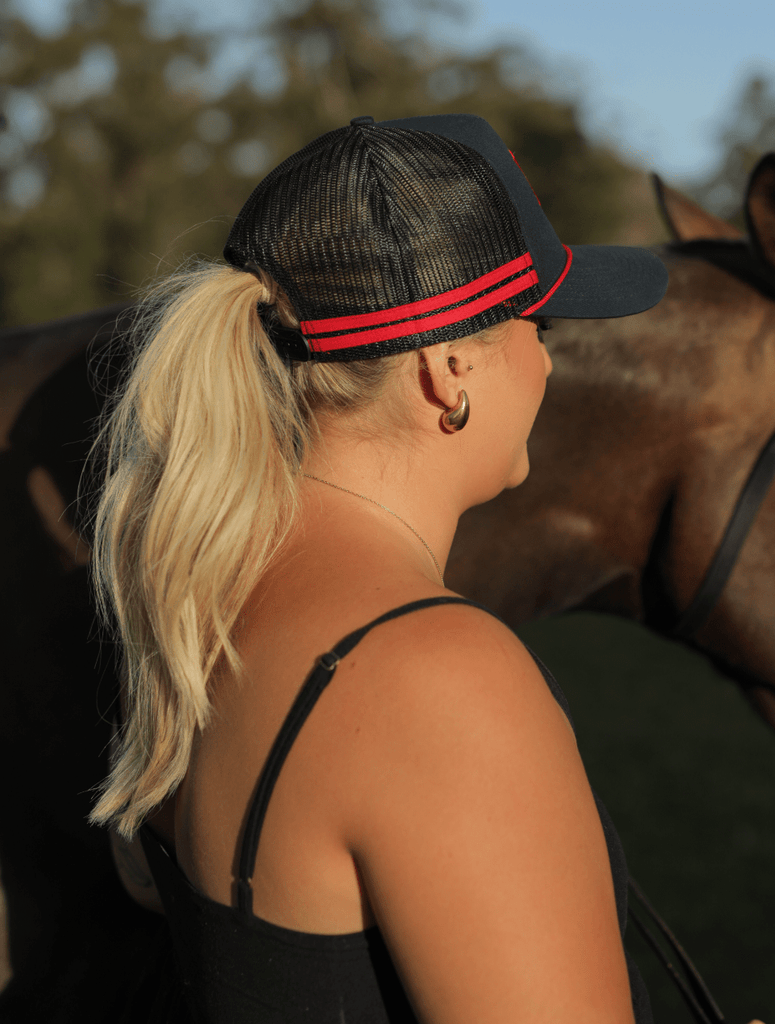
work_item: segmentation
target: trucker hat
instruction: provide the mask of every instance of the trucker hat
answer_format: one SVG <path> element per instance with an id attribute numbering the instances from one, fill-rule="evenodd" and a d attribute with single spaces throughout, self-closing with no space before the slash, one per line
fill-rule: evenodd
<path id="1" fill-rule="evenodd" d="M 375 122 L 370 116 L 355 117 L 349 125 L 324 134 L 278 165 L 255 188 L 232 226 L 224 252 L 225 261 L 242 270 L 265 269 L 285 290 L 301 323 L 299 333 L 283 331 L 277 341 L 294 360 L 343 361 L 382 356 L 460 338 L 516 317 L 607 318 L 636 314 L 658 303 L 667 288 L 668 273 L 657 255 L 636 247 L 589 245 L 568 246 L 561 243 L 512 152 L 483 117 L 465 114 L 444 114 Z"/>

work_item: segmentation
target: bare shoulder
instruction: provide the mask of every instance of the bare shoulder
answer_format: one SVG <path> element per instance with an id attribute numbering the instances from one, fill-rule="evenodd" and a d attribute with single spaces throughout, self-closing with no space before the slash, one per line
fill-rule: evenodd
<path id="1" fill-rule="evenodd" d="M 357 772 L 364 807 L 378 808 L 379 804 L 364 792 L 371 778 L 383 793 L 385 776 L 395 788 L 404 781 L 422 799 L 416 780 L 421 766 L 431 794 L 435 785 L 464 799 L 474 799 L 479 784 L 491 791 L 501 777 L 526 777 L 544 760 L 548 771 L 580 764 L 574 733 L 538 666 L 521 640 L 501 620 L 481 609 L 461 603 L 426 607 L 380 625 L 368 635 L 368 645 L 353 651 L 357 682 L 348 695 L 350 702 L 356 691 L 359 707 L 353 709 L 358 731 Z"/>
<path id="2" fill-rule="evenodd" d="M 529 651 L 510 630 L 491 615 L 467 605 L 426 608 L 377 629 L 360 680 L 370 694 L 359 720 L 356 801 L 351 807 L 349 845 L 361 874 L 376 918 L 421 1019 L 457 1024 L 475 1019 L 483 1024 L 506 1021 L 630 1022 L 632 1011 L 607 850 L 600 820 L 571 729 Z"/>
<path id="3" fill-rule="evenodd" d="M 529 650 L 513 631 L 491 613 L 468 604 L 452 603 L 420 609 L 379 626 L 369 636 L 367 659 L 369 678 L 379 722 L 385 727 L 393 714 L 400 717 L 405 740 L 414 727 L 421 735 L 429 720 L 457 719 L 464 730 L 477 718 L 497 731 L 502 727 L 511 738 L 524 726 L 535 727 L 537 715 L 547 718 L 567 734 L 570 727 Z M 567 738 L 575 745 L 571 729 Z"/>

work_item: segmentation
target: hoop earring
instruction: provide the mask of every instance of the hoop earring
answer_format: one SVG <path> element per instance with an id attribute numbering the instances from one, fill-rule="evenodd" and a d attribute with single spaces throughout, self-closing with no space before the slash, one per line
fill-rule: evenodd
<path id="1" fill-rule="evenodd" d="M 465 391 L 461 390 L 458 397 L 458 401 L 455 407 L 445 412 L 442 417 L 442 423 L 449 431 L 458 431 L 464 428 L 469 418 L 470 410 L 470 405 L 468 397 Z"/>

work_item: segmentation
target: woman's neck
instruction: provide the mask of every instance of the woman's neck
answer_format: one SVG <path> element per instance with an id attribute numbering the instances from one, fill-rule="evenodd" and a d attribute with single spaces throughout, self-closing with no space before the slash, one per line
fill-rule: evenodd
<path id="1" fill-rule="evenodd" d="M 340 517 L 349 531 L 362 524 L 367 539 L 374 545 L 382 543 L 390 547 L 394 557 L 418 564 L 432 579 L 440 582 L 461 513 L 449 477 L 445 481 L 442 473 L 413 446 L 410 459 L 403 454 L 407 449 L 379 447 L 363 442 L 352 444 L 342 442 L 328 445 L 311 455 L 302 468 L 305 475 L 302 485 L 304 517 L 312 521 L 322 517 L 329 529 L 333 518 Z"/>

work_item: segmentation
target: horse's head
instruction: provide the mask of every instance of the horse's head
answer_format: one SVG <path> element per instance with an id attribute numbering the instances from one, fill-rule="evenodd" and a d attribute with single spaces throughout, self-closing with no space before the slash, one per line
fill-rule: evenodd
<path id="1" fill-rule="evenodd" d="M 674 240 L 665 252 L 672 273 L 668 302 L 682 311 L 682 324 L 695 349 L 687 364 L 693 359 L 705 367 L 705 382 L 692 401 L 690 447 L 674 492 L 665 547 L 654 546 L 659 569 L 645 575 L 669 582 L 677 607 L 685 610 L 694 596 L 725 530 L 755 460 L 775 429 L 772 399 L 775 392 L 775 152 L 762 157 L 750 176 L 744 204 L 747 234 L 711 215 L 654 176 L 658 202 Z M 775 614 L 775 545 L 775 487 L 770 486 L 716 604 L 694 635 L 694 642 L 743 685 L 765 718 L 775 727 L 775 636 L 772 625 Z"/>
<path id="2" fill-rule="evenodd" d="M 665 184 L 656 174 L 652 176 L 660 209 L 674 240 L 673 249 L 687 256 L 694 255 L 749 284 L 766 298 L 775 299 L 775 153 L 767 153 L 758 163 L 751 174 L 745 199 L 744 210 L 747 228 L 747 236 L 731 224 L 705 211 L 691 200 Z"/>

